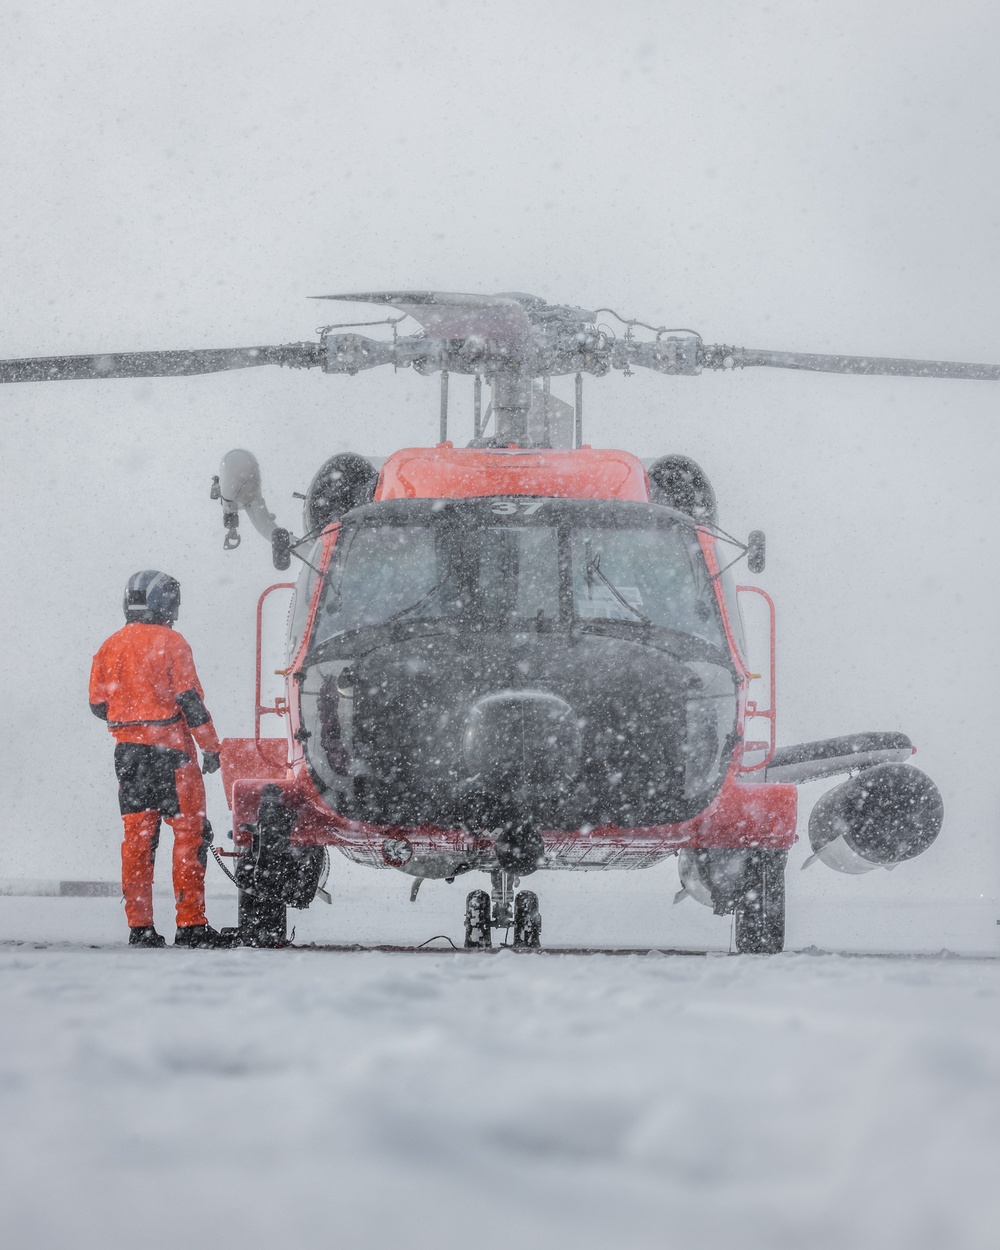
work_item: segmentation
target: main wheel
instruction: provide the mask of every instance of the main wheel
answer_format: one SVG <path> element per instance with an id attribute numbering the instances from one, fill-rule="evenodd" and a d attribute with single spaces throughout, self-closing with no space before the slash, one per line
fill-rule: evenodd
<path id="1" fill-rule="evenodd" d="M 754 851 L 750 853 L 745 869 L 741 895 L 735 907 L 735 943 L 738 953 L 775 954 L 783 951 L 785 932 L 785 868 L 787 852 Z"/>
<path id="2" fill-rule="evenodd" d="M 469 893 L 467 897 L 465 917 L 465 949 L 489 949 L 492 945 L 491 922 L 491 897 L 485 890 L 476 890 Z"/>
<path id="3" fill-rule="evenodd" d="M 516 896 L 514 905 L 513 946 L 517 949 L 536 949 L 540 948 L 541 918 L 538 897 L 533 891 L 520 891 Z"/>
<path id="4" fill-rule="evenodd" d="M 285 808 L 279 787 L 275 785 L 266 785 L 263 790 L 249 852 L 241 859 L 236 876 L 241 886 L 238 908 L 240 942 L 244 945 L 255 947 L 279 947 L 286 945 L 287 919 L 285 892 L 289 855 L 289 834 L 295 816 Z"/>
<path id="5" fill-rule="evenodd" d="M 240 889 L 238 901 L 238 926 L 241 945 L 262 948 L 278 948 L 287 944 L 287 909 L 282 901 L 259 896 Z"/>

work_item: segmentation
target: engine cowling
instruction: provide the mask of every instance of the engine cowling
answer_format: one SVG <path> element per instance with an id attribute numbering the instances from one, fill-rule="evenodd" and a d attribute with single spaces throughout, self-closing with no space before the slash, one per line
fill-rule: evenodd
<path id="1" fill-rule="evenodd" d="M 697 522 L 703 524 L 717 524 L 718 514 L 715 492 L 708 478 L 698 464 L 688 457 L 680 455 L 662 456 L 649 466 L 648 471 L 652 501 L 674 508 L 690 516 Z"/>
<path id="2" fill-rule="evenodd" d="M 369 460 L 355 453 L 339 453 L 328 459 L 316 473 L 307 491 L 304 506 L 304 528 L 307 533 L 316 533 L 348 511 L 372 500 L 379 473 Z"/>
<path id="3" fill-rule="evenodd" d="M 943 822 L 943 800 L 934 782 L 924 773 L 909 764 L 885 763 L 865 770 L 823 795 L 814 807 L 809 820 L 809 838 L 815 856 L 829 867 L 844 873 L 859 874 L 881 867 L 891 868 L 922 853 L 935 841 Z"/>

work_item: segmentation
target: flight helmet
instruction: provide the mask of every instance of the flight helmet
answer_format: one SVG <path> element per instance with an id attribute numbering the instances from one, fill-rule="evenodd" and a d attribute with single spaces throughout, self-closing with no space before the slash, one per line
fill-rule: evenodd
<path id="1" fill-rule="evenodd" d="M 123 599 L 123 608 L 127 623 L 135 622 L 171 625 L 177 620 L 180 604 L 180 585 L 172 576 L 156 570 L 143 570 L 132 575 L 127 583 Z"/>

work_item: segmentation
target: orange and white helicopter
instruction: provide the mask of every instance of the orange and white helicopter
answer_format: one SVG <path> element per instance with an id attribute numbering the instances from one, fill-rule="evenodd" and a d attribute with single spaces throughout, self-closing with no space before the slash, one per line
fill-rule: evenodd
<path id="1" fill-rule="evenodd" d="M 224 740 L 223 781 L 232 813 L 240 933 L 249 946 L 286 942 L 286 908 L 308 906 L 322 890 L 330 846 L 359 864 L 407 873 L 414 881 L 487 872 L 492 888 L 467 894 L 466 946 L 490 947 L 494 928 L 512 928 L 515 948 L 540 946 L 539 898 L 519 884 L 537 871 L 639 869 L 677 854 L 682 892 L 734 918 L 738 951 L 776 953 L 784 946 L 784 863 L 796 836 L 798 782 L 847 774 L 812 810 L 808 831 L 815 858 L 844 873 L 895 865 L 924 851 L 940 833 L 944 807 L 934 782 L 907 762 L 914 747 L 903 733 L 870 733 L 776 748 L 774 696 L 774 605 L 762 590 L 736 584 L 732 566 L 745 556 L 752 574 L 764 568 L 764 536 L 756 530 L 744 544 L 719 527 L 713 488 L 695 462 L 675 454 L 646 465 L 628 451 L 595 449 L 582 443 L 582 376 L 646 367 L 668 375 L 753 366 L 859 373 L 1000 380 L 1000 366 L 774 352 L 705 344 L 697 333 L 627 321 L 621 337 L 599 324 L 599 314 L 519 294 L 488 296 L 421 292 L 323 296 L 391 307 L 392 339 L 373 339 L 341 325 L 325 328 L 318 342 L 259 347 L 0 361 L 0 381 L 167 376 L 275 364 L 351 374 L 383 364 L 441 376 L 441 431 L 437 446 L 399 450 L 378 467 L 358 454 L 335 455 L 318 470 L 305 497 L 302 537 L 277 526 L 264 501 L 258 462 L 242 449 L 225 456 L 212 495 L 221 501 L 228 548 L 238 546 L 241 511 L 271 544 L 276 568 L 302 562 L 289 616 L 285 697 L 261 706 L 260 618 L 254 735 Z M 770 619 L 771 656 L 764 680 L 750 670 L 739 597 L 762 596 Z M 461 448 L 448 439 L 448 378 L 453 372 L 474 376 L 473 439 Z M 575 375 L 575 406 L 551 395 L 549 378 Z M 260 719 L 272 711 L 286 717 L 286 736 L 264 737 Z M 396 332 L 404 315 L 420 324 L 416 335 Z"/>

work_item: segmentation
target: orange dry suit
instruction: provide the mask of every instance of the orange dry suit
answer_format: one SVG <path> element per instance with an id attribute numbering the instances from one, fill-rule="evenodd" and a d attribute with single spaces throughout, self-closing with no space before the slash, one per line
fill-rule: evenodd
<path id="1" fill-rule="evenodd" d="M 131 622 L 107 639 L 93 658 L 89 691 L 91 710 L 105 721 L 116 740 L 115 762 L 124 832 L 122 847 L 122 879 L 128 925 L 133 928 L 153 925 L 152 892 L 154 863 L 162 816 L 173 827 L 173 879 L 178 927 L 205 925 L 204 879 L 211 829 L 207 820 L 205 790 L 194 747 L 196 741 L 204 753 L 219 753 L 221 746 L 207 708 L 188 642 L 168 625 Z"/>

